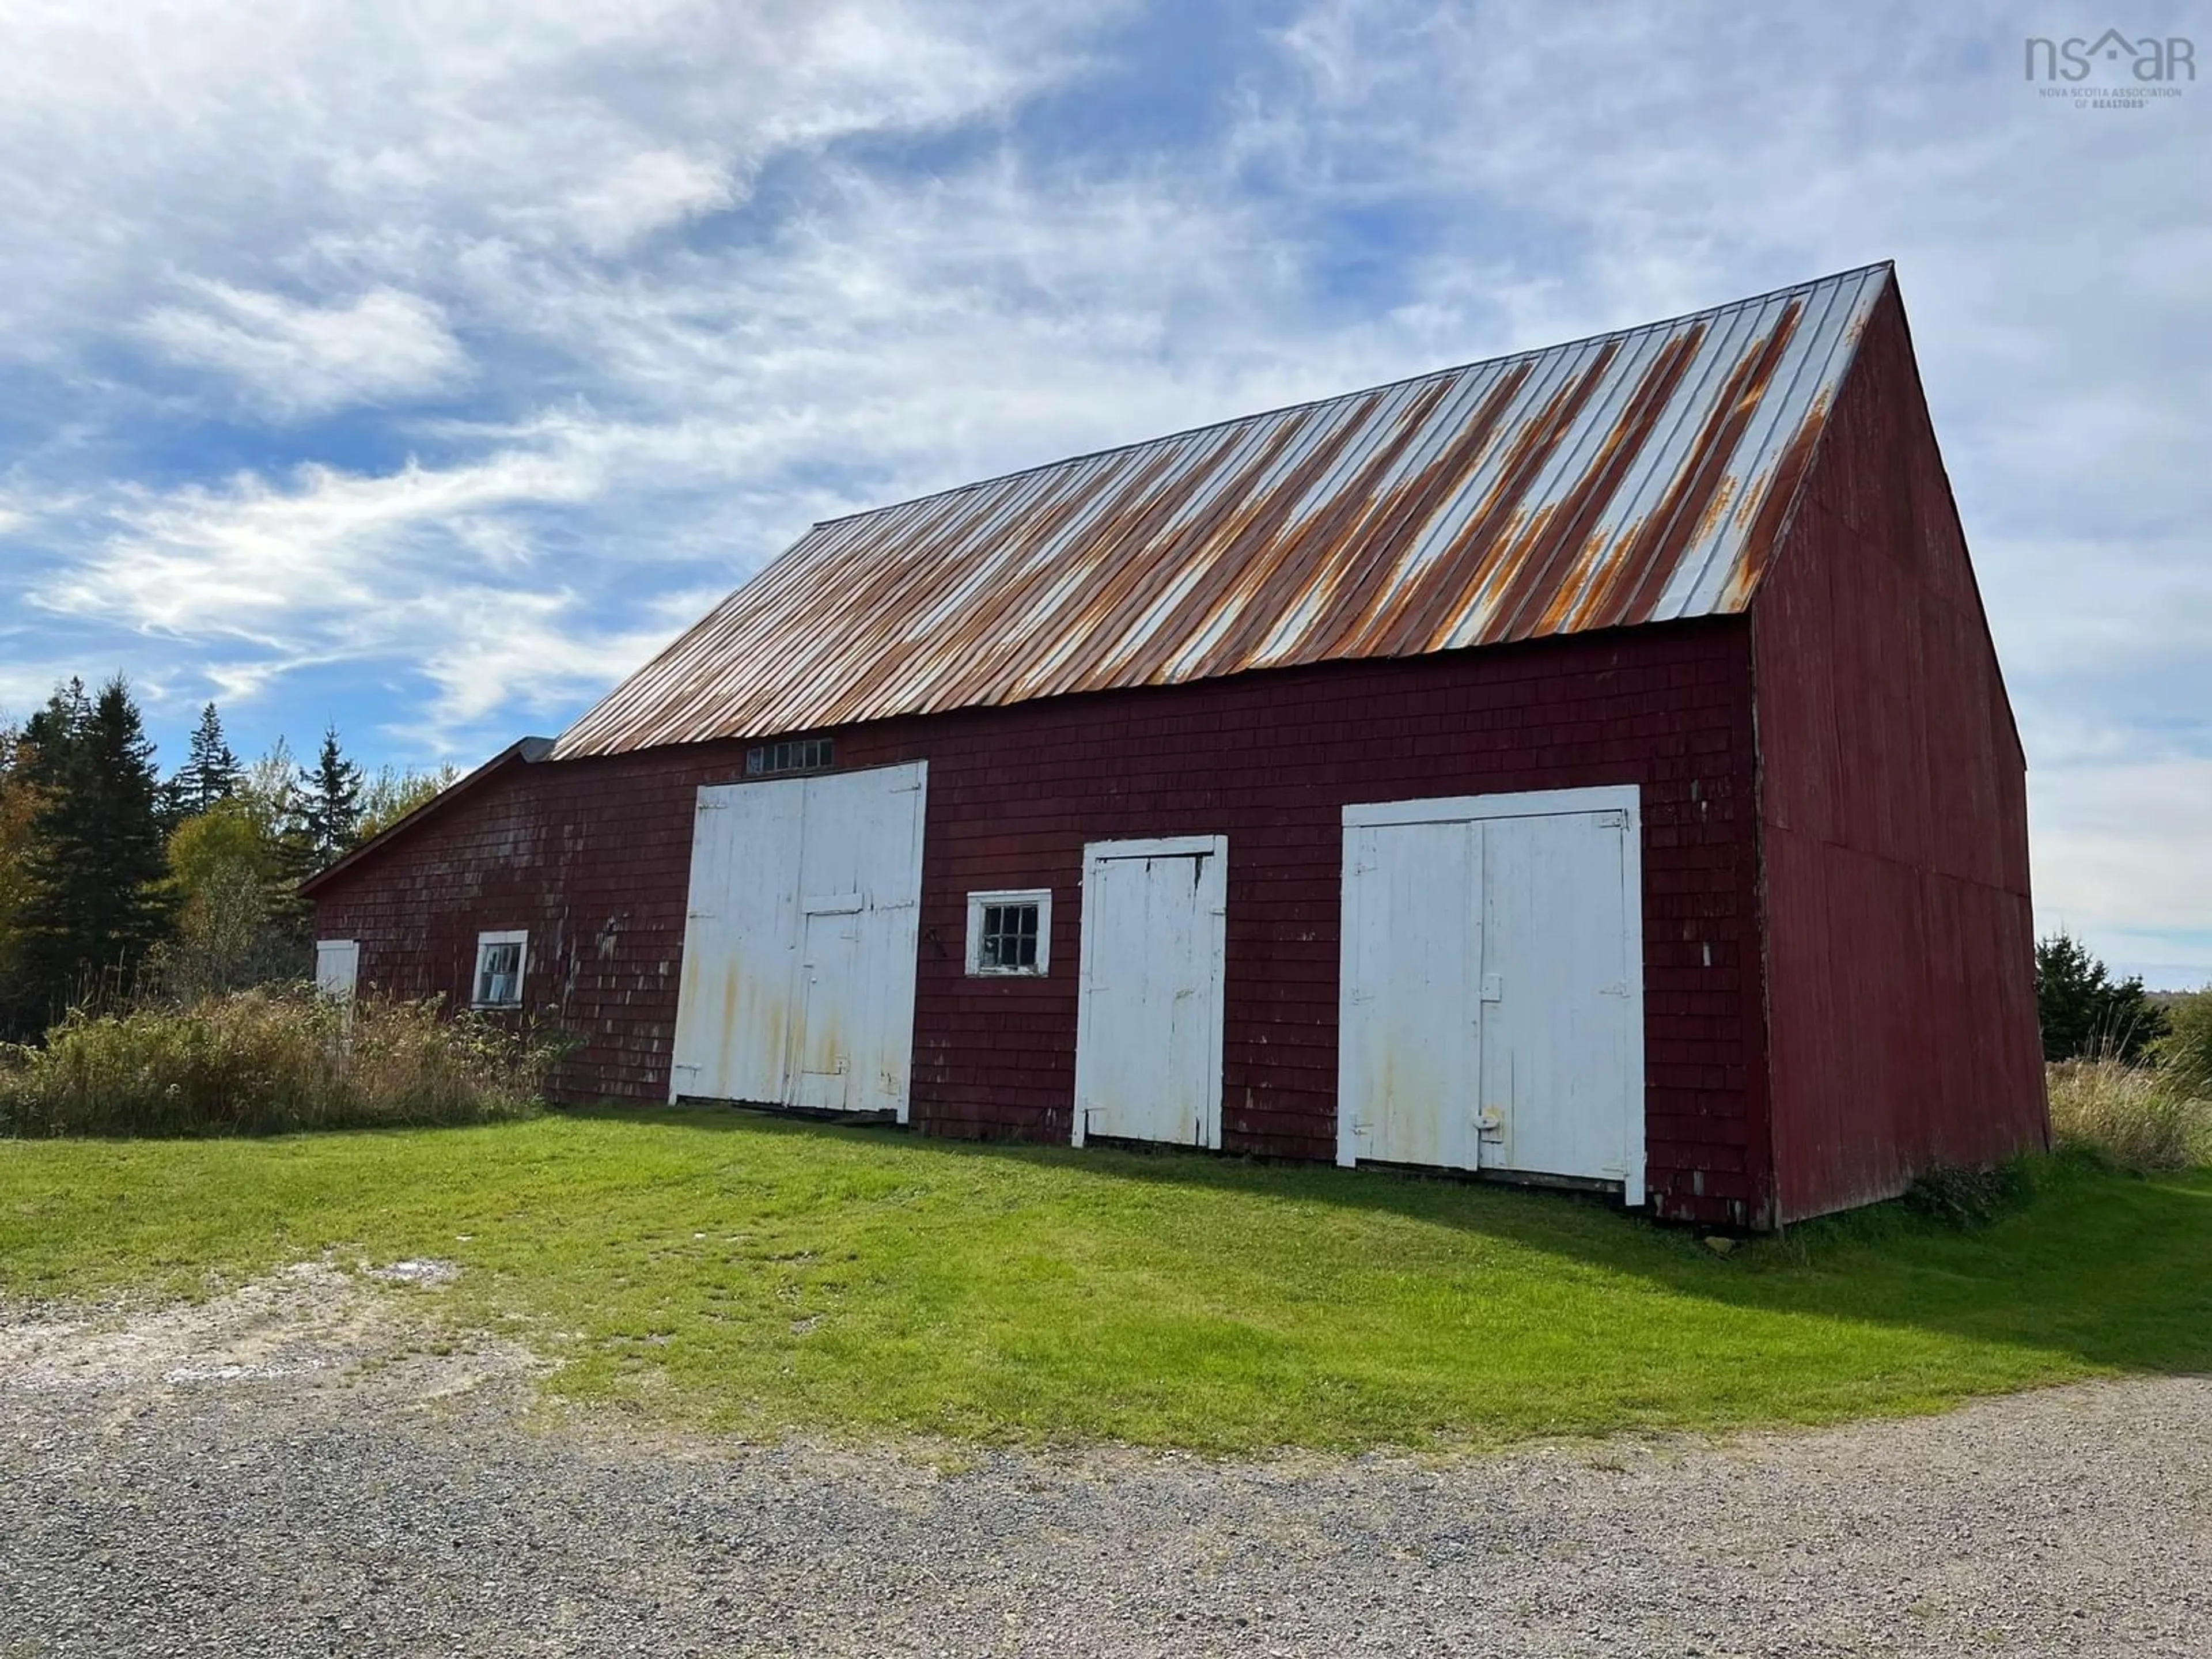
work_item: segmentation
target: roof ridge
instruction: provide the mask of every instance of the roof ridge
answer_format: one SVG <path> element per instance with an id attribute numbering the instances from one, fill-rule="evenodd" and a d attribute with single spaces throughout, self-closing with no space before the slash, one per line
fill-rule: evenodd
<path id="1" fill-rule="evenodd" d="M 1613 340 L 1625 340 L 1656 331 L 1673 329 L 1877 270 L 1893 269 L 1894 260 L 1884 258 L 1663 319 L 1619 329 L 1602 331 L 1497 356 L 1473 359 L 1398 379 L 1368 385 L 1036 463 L 811 521 L 809 532 L 879 513 L 887 513 L 1039 473 L 1252 422 L 1262 422 L 1368 395 L 1395 391 L 1476 369 L 1509 364 Z"/>

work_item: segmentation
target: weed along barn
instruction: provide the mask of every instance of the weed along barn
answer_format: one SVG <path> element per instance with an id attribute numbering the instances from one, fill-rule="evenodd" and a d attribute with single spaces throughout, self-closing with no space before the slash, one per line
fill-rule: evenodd
<path id="1" fill-rule="evenodd" d="M 540 1012 L 580 1038 L 559 1080 L 571 1097 L 738 1101 L 889 1116 L 933 1134 L 1184 1144 L 1242 1153 L 1468 1170 L 1610 1190 L 1664 1217 L 1761 1228 L 1895 1194 L 1930 1164 L 1988 1161 L 2045 1136 L 2032 965 L 2023 760 L 1888 266 L 1872 266 L 1698 314 L 1090 455 L 821 524 L 555 740 L 521 743 L 313 881 L 325 982 Z"/>

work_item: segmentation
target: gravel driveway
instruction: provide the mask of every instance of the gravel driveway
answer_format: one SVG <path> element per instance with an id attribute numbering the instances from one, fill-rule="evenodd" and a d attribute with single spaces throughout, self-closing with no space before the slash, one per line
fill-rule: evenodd
<path id="1" fill-rule="evenodd" d="M 1987 1401 L 1941 1418 L 1704 1442 L 1578 1443 L 1431 1464 L 1382 1457 L 1233 1464 L 1108 1450 L 1057 1459 L 993 1454 L 967 1466 L 821 1447 L 669 1443 L 605 1423 L 551 1433 L 519 1425 L 535 1362 L 491 1339 L 425 1352 L 416 1296 L 317 1265 L 193 1309 L 69 1315 L 0 1308 L 0 1659 L 86 1654 L 1055 1654 L 2212 1655 L 2212 1379 L 2135 1380 Z"/>

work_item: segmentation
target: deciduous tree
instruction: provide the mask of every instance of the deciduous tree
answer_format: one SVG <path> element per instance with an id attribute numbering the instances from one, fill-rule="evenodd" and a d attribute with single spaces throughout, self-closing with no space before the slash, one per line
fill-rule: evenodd
<path id="1" fill-rule="evenodd" d="M 362 789 L 356 841 L 365 842 L 423 805 L 459 780 L 459 769 L 448 763 L 434 769 L 399 769 L 386 764 L 368 778 Z"/>

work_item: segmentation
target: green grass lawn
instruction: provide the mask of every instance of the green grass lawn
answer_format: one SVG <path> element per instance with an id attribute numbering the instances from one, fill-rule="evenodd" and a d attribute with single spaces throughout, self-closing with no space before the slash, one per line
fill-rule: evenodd
<path id="1" fill-rule="evenodd" d="M 132 1286 L 189 1295 L 334 1248 L 340 1260 L 440 1256 L 463 1267 L 459 1285 L 423 1303 L 521 1334 L 562 1365 L 550 1389 L 581 1400 L 627 1400 L 659 1416 L 758 1433 L 794 1427 L 1039 1442 L 1104 1437 L 1209 1449 L 1498 1443 L 1528 1435 L 1809 1421 L 1935 1407 L 1966 1395 L 2119 1370 L 2212 1370 L 2212 1172 L 2138 1180 L 2067 1160 L 2039 1164 L 2033 1199 L 1981 1230 L 1952 1232 L 1885 1208 L 1717 1258 L 1696 1240 L 1574 1199 L 1482 1186 L 1176 1156 L 988 1147 L 706 1110 L 574 1113 L 500 1127 L 240 1140 L 0 1142 L 0 1292 L 53 1297 Z"/>

